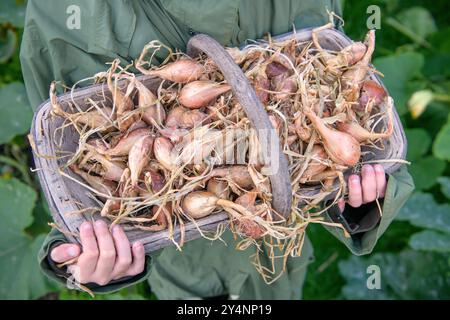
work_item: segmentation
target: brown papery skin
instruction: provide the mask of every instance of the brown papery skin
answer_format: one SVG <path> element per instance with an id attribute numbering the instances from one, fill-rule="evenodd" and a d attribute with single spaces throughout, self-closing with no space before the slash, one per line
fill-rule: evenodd
<path id="1" fill-rule="evenodd" d="M 212 193 L 218 197 L 224 199 L 229 199 L 230 195 L 230 189 L 227 182 L 225 181 L 213 178 L 208 181 L 207 187 L 207 191 Z"/>
<path id="2" fill-rule="evenodd" d="M 149 129 L 145 128 L 141 128 L 130 132 L 130 133 L 121 137 L 117 144 L 112 148 L 104 152 L 105 155 L 110 157 L 117 156 L 123 156 L 128 154 L 135 143 L 145 136 L 149 136 L 151 134 Z"/>
<path id="3" fill-rule="evenodd" d="M 217 204 L 218 198 L 217 196 L 210 192 L 204 191 L 194 191 L 185 196 L 183 200 L 181 205 L 184 213 L 195 219 L 203 218 L 209 215 L 217 208 Z"/>
<path id="4" fill-rule="evenodd" d="M 287 74 L 289 70 L 286 67 L 279 63 L 274 61 L 274 62 L 269 63 L 266 67 L 265 70 L 266 75 L 270 78 L 278 76 L 282 74 Z"/>
<path id="5" fill-rule="evenodd" d="M 390 137 L 393 133 L 394 128 L 393 125 L 393 118 L 392 111 L 391 107 L 387 109 L 388 117 L 388 123 L 386 131 L 379 133 L 375 132 L 371 132 L 361 126 L 358 122 L 354 121 L 346 122 L 338 122 L 336 126 L 339 131 L 345 132 L 354 137 L 357 141 L 361 142 L 380 139 L 386 139 Z"/>
<path id="6" fill-rule="evenodd" d="M 326 151 L 330 158 L 336 163 L 341 165 L 352 166 L 356 165 L 360 159 L 361 153 L 360 143 L 352 136 L 346 133 L 335 130 L 326 126 L 318 116 L 313 111 L 308 111 L 304 113 L 310 120 L 315 129 L 317 130 L 321 137 Z"/>
<path id="7" fill-rule="evenodd" d="M 260 226 L 254 221 L 246 218 L 240 219 L 233 219 L 234 222 L 239 233 L 254 239 L 258 239 L 264 235 L 264 229 Z M 235 203 L 242 206 L 250 212 L 253 213 L 257 213 L 257 206 L 255 206 L 255 202 L 257 197 L 257 191 L 253 190 L 248 192 L 236 199 Z"/>
<path id="8" fill-rule="evenodd" d="M 243 165 L 233 165 L 235 166 L 230 166 L 218 168 L 213 169 L 211 173 L 211 177 L 217 177 L 226 178 L 230 180 L 242 188 L 248 190 L 254 187 L 254 183 L 248 170 L 247 166 Z"/>
<path id="9" fill-rule="evenodd" d="M 128 162 L 128 167 L 130 168 L 131 176 L 130 174 L 132 186 L 137 186 L 139 177 L 143 169 L 148 163 L 151 157 L 152 153 L 154 138 L 150 136 L 144 136 L 137 141 L 132 147 L 129 153 Z"/>
<path id="10" fill-rule="evenodd" d="M 221 84 L 211 81 L 195 81 L 185 85 L 180 92 L 179 98 L 179 102 L 184 106 L 190 109 L 196 109 L 204 107 L 217 98 L 217 97 L 231 89 L 231 86 L 227 84 Z"/>
<path id="11" fill-rule="evenodd" d="M 77 166 L 73 164 L 69 166 L 71 170 L 82 178 L 93 188 L 99 192 L 105 194 L 109 195 L 113 195 L 115 190 L 116 190 L 117 186 L 114 182 L 102 179 L 102 178 L 97 176 L 93 176 L 82 170 L 77 167 Z"/>
<path id="12" fill-rule="evenodd" d="M 359 101 L 359 110 L 364 110 L 369 102 L 373 101 L 374 106 L 380 105 L 386 97 L 387 93 L 383 87 L 373 80 L 366 80 L 363 84 L 361 90 Z"/>
<path id="13" fill-rule="evenodd" d="M 188 59 L 181 59 L 177 61 L 169 64 L 157 70 L 151 70 L 146 72 L 146 74 L 156 76 L 161 78 L 167 80 L 178 83 L 186 83 L 197 80 L 201 77 L 205 70 L 203 66 L 192 60 Z"/>
<path id="14" fill-rule="evenodd" d="M 196 109 L 192 110 L 180 106 L 172 109 L 169 113 L 167 117 L 166 125 L 167 127 L 176 128 L 191 129 L 197 126 L 208 123 L 207 122 L 208 115 L 207 114 Z"/>
<path id="15" fill-rule="evenodd" d="M 311 153 L 311 160 L 308 165 L 307 169 L 304 172 L 301 179 L 300 178 L 300 183 L 304 183 L 308 181 L 311 177 L 316 175 L 324 171 L 327 167 L 327 165 L 319 161 L 324 161 L 329 157 L 323 147 L 317 144 L 313 146 Z"/>
<path id="16" fill-rule="evenodd" d="M 360 94 L 360 90 L 363 82 L 369 70 L 369 66 L 371 59 L 373 53 L 375 48 L 375 30 L 370 30 L 366 37 L 366 41 L 367 49 L 365 53 L 363 58 L 353 66 L 343 73 L 341 80 L 342 84 L 343 90 L 344 95 L 347 101 L 354 102 L 358 100 Z"/>
<path id="17" fill-rule="evenodd" d="M 279 101 L 283 101 L 290 98 L 293 92 L 294 94 L 297 90 L 297 83 L 294 76 L 287 77 L 283 74 L 274 78 L 272 82 L 273 87 L 273 91 L 274 91 L 278 92 L 274 94 L 274 96 L 275 100 Z"/>
<path id="18" fill-rule="evenodd" d="M 156 159 L 165 169 L 170 170 L 175 170 L 176 168 L 176 164 L 172 154 L 173 145 L 172 144 L 167 138 L 161 137 L 159 137 L 155 139 L 153 148 L 155 157 Z"/>

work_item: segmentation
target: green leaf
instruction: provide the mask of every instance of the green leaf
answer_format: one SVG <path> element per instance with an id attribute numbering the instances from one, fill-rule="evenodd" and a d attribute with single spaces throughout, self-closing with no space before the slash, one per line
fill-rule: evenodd
<path id="1" fill-rule="evenodd" d="M 444 171 L 446 166 L 445 162 L 436 158 L 432 156 L 427 156 L 412 162 L 410 168 L 410 172 L 413 177 L 415 185 L 417 190 L 423 190 L 428 189 L 435 185 L 437 182 L 438 177 L 440 177 Z"/>
<path id="2" fill-rule="evenodd" d="M 450 277 L 448 276 L 449 264 L 449 255 L 427 252 L 421 252 L 406 250 L 398 254 L 386 253 L 372 255 L 370 258 L 352 257 L 339 263 L 339 270 L 347 282 L 342 291 L 343 296 L 348 299 L 446 299 L 450 298 Z M 369 266 L 374 266 L 379 267 L 381 279 L 380 283 L 381 289 L 368 289 L 367 285 L 368 277 L 374 273 L 367 270 Z"/>
<path id="3" fill-rule="evenodd" d="M 421 54 L 412 52 L 407 52 L 405 53 L 378 58 L 373 62 L 377 69 L 384 74 L 383 82 L 386 86 L 390 94 L 395 100 L 397 110 L 400 114 L 404 114 L 407 110 L 406 105 L 410 95 L 415 91 L 408 82 L 421 75 L 419 74 L 424 64 L 424 59 Z"/>
<path id="4" fill-rule="evenodd" d="M 0 299 L 30 299 L 37 298 L 47 293 L 51 289 L 55 289 L 48 282 L 39 269 L 37 259 L 37 253 L 44 239 L 43 235 L 33 239 L 22 231 L 33 222 L 32 212 L 37 196 L 34 190 L 16 179 L 6 180 L 0 178 L 0 219 L 2 222 L 0 225 Z"/>
<path id="5" fill-rule="evenodd" d="M 400 12 L 397 16 L 398 21 L 405 27 L 409 29 L 413 33 L 421 38 L 425 38 L 432 33 L 438 30 L 434 20 L 434 19 L 428 10 L 422 7 L 412 7 Z"/>
<path id="6" fill-rule="evenodd" d="M 448 177 L 442 177 L 438 178 L 438 180 L 439 184 L 440 182 L 441 187 L 441 191 L 449 200 L 450 198 L 450 178 Z"/>
<path id="7" fill-rule="evenodd" d="M 23 27 L 25 18 L 26 0 L 2 0 L 0 3 L 0 24 L 9 23 L 17 27 Z"/>
<path id="8" fill-rule="evenodd" d="M 446 125 L 442 127 L 437 136 L 434 142 L 433 147 L 433 154 L 438 158 L 444 160 L 450 161 L 450 120 Z"/>
<path id="9" fill-rule="evenodd" d="M 420 250 L 442 252 L 450 252 L 450 235 L 448 234 L 439 233 L 435 231 L 429 230 L 424 230 L 413 235 L 410 239 L 409 243 L 411 247 L 416 250 Z"/>
<path id="10" fill-rule="evenodd" d="M 420 227 L 444 232 L 450 234 L 450 204 L 438 204 L 430 193 L 415 192 L 400 211 L 396 219 L 405 221 L 409 221 L 412 225 Z"/>
<path id="11" fill-rule="evenodd" d="M 18 82 L 14 82 L 0 88 L 0 144 L 9 142 L 14 136 L 25 133 L 29 130 L 33 115 L 32 109 L 30 107 L 28 102 L 24 85 Z"/>
<path id="12" fill-rule="evenodd" d="M 408 142 L 407 158 L 410 162 L 418 159 L 425 154 L 428 150 L 431 144 L 431 138 L 427 131 L 423 129 L 405 129 L 405 132 Z"/>
<path id="13" fill-rule="evenodd" d="M 0 63 L 4 63 L 10 59 L 14 54 L 17 47 L 17 37 L 15 31 L 8 29 L 6 32 L 5 38 L 3 39 L 0 38 Z"/>

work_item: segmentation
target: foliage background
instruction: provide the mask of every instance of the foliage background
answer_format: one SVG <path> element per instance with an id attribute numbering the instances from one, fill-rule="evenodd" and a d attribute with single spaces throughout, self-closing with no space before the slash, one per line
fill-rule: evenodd
<path id="1" fill-rule="evenodd" d="M 378 5 L 381 9 L 381 29 L 377 33 L 377 48 L 373 62 L 385 76 L 385 83 L 394 98 L 409 140 L 408 159 L 412 162 L 410 169 L 416 184 L 416 191 L 377 245 L 373 253 L 366 257 L 352 257 L 347 249 L 319 226 L 311 226 L 309 233 L 315 248 L 316 261 L 310 266 L 304 290 L 304 299 L 450 299 L 450 92 L 450 13 L 447 0 L 432 1 L 420 0 L 343 0 L 345 31 L 352 39 L 362 39 L 366 30 L 367 11 L 368 5 Z M 45 279 L 38 270 L 36 254 L 48 229 L 49 213 L 35 176 L 29 169 L 32 165 L 30 149 L 26 137 L 32 118 L 32 111 L 27 101 L 19 59 L 19 50 L 25 10 L 25 0 L 1 0 L 0 6 L 0 220 L 0 299 L 89 299 L 87 295 L 66 289 Z M 147 284 L 139 285 L 114 294 L 96 297 L 96 299 L 156 299 Z M 382 290 L 368 290 L 366 286 L 366 267 L 373 264 L 381 266 Z"/>

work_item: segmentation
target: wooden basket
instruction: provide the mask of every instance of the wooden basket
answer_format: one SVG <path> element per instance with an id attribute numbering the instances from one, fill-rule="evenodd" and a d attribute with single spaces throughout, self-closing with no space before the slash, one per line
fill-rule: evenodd
<path id="1" fill-rule="evenodd" d="M 72 126 L 57 130 L 63 124 L 63 118 L 50 116 L 51 106 L 49 99 L 39 106 L 34 116 L 31 131 L 35 146 L 33 153 L 38 176 L 54 220 L 60 229 L 66 231 L 69 241 L 78 242 L 77 234 L 81 223 L 92 218 L 90 213 L 78 213 L 81 209 L 99 206 L 90 196 L 90 192 L 79 184 L 61 175 L 57 169 L 63 165 L 63 160 L 55 158 L 62 151 L 75 152 L 79 136 Z M 255 129 L 272 129 L 269 118 L 251 86 L 240 69 L 221 45 L 207 35 L 199 34 L 190 39 L 187 48 L 188 55 L 195 56 L 200 52 L 204 52 L 218 65 Z M 273 208 L 286 216 L 290 213 L 292 194 L 287 159 L 282 153 L 279 141 L 272 140 L 271 143 L 276 143 L 279 162 L 279 169 L 277 174 L 269 177 L 271 181 L 273 197 Z M 385 151 L 373 155 L 373 159 L 405 158 L 406 140 L 398 115 L 394 109 L 395 131 L 391 138 L 385 141 Z M 153 232 L 138 230 L 129 226 L 124 226 L 130 241 L 140 240 L 144 244 L 146 252 L 151 252 L 174 243 L 168 239 L 168 231 Z M 200 237 L 199 227 L 204 232 L 213 231 L 228 223 L 228 216 L 224 211 L 198 220 L 195 225 L 191 222 L 186 222 L 184 240 L 188 241 Z M 111 94 L 104 83 L 75 90 L 72 94 L 66 93 L 59 96 L 58 100 L 63 109 L 67 109 L 69 101 L 75 101 L 81 108 L 86 107 L 87 98 L 98 98 L 102 93 Z M 339 31 L 333 30 L 325 30 L 319 34 L 319 40 L 324 49 L 337 50 L 348 45 L 352 41 Z M 157 90 L 160 80 L 146 76 L 138 76 L 139 80 L 152 90 Z M 311 29 L 296 31 L 297 41 L 309 41 L 311 37 Z M 387 173 L 397 170 L 399 164 L 391 163 L 383 163 Z M 311 187 L 303 191 L 306 196 L 317 193 L 319 187 Z M 181 236 L 179 225 L 174 230 L 174 240 L 179 241 Z M 277 40 L 283 40 L 292 37 L 292 33 L 273 38 Z M 68 169 L 64 172 L 75 179 L 80 178 Z M 93 219 L 102 218 L 96 214 Z M 263 135 L 258 139 L 268 139 Z M 381 83 L 376 76 L 376 81 Z"/>

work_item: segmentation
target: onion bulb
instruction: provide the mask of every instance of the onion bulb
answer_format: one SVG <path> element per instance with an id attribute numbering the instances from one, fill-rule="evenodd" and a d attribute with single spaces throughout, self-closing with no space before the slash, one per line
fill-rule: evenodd
<path id="1" fill-rule="evenodd" d="M 338 164 L 350 166 L 354 166 L 359 161 L 361 154 L 361 150 L 359 142 L 354 137 L 349 134 L 327 127 L 319 117 L 312 111 L 309 110 L 304 113 L 310 120 L 315 129 L 317 130 L 321 137 L 326 151 L 331 159 Z"/>
<path id="2" fill-rule="evenodd" d="M 132 147 L 129 153 L 128 160 L 128 166 L 130 169 L 131 177 L 131 182 L 133 186 L 137 186 L 139 177 L 143 169 L 148 163 L 151 156 L 154 138 L 150 136 L 144 136 L 137 141 Z"/>
<path id="3" fill-rule="evenodd" d="M 116 156 L 121 156 L 128 155 L 131 149 L 136 143 L 138 141 L 143 137 L 150 135 L 150 131 L 145 128 L 140 128 L 142 129 L 137 129 L 121 137 L 120 139 L 114 147 L 103 152 L 107 156 L 111 157 Z"/>
<path id="4" fill-rule="evenodd" d="M 204 67 L 193 60 L 184 58 L 174 62 L 166 65 L 156 70 L 147 70 L 143 71 L 144 74 L 158 77 L 167 80 L 178 83 L 186 83 L 197 80 L 201 77 L 204 72 Z"/>
<path id="5" fill-rule="evenodd" d="M 213 178 L 208 181 L 207 186 L 207 191 L 212 193 L 218 197 L 224 199 L 228 199 L 230 195 L 230 189 L 228 183 L 225 181 Z"/>
<path id="6" fill-rule="evenodd" d="M 211 81 L 195 81 L 185 85 L 180 92 L 179 98 L 179 102 L 184 106 L 191 109 L 197 109 L 206 106 L 220 95 L 230 90 L 231 86 L 227 84 L 221 84 Z"/>
<path id="7" fill-rule="evenodd" d="M 172 144 L 167 138 L 161 137 L 155 138 L 153 149 L 156 160 L 167 170 L 175 170 L 177 166 L 176 163 L 176 155 L 172 152 L 173 148 Z"/>
<path id="8" fill-rule="evenodd" d="M 300 178 L 300 183 L 304 183 L 308 181 L 311 177 L 316 175 L 324 171 L 327 167 L 327 165 L 322 161 L 324 161 L 328 158 L 327 154 L 322 146 L 321 146 L 317 144 L 313 146 L 311 153 L 311 160 L 308 165 L 308 166 L 304 172 L 301 179 Z"/>
<path id="9" fill-rule="evenodd" d="M 234 165 L 232 166 L 222 167 L 213 169 L 211 173 L 211 177 L 217 177 L 224 178 L 228 179 L 231 183 L 234 183 L 240 187 L 244 189 L 248 190 L 254 187 L 254 183 L 248 169 L 246 165 Z"/>

